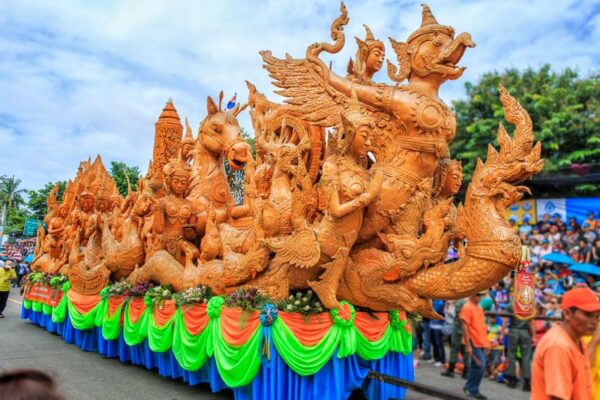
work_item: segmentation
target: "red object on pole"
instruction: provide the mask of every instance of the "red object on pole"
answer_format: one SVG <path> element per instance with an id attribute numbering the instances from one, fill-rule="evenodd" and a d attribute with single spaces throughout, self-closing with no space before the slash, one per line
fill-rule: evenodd
<path id="1" fill-rule="evenodd" d="M 513 305 L 515 316 L 520 319 L 530 319 L 536 316 L 535 300 L 534 275 L 525 269 L 522 269 L 517 272 L 515 279 L 515 290 L 513 298 Z"/>

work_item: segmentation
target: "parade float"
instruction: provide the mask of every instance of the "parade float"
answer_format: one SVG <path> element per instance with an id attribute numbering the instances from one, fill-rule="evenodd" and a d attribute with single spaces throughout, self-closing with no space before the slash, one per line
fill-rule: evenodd
<path id="1" fill-rule="evenodd" d="M 457 66 L 466 49 L 476 46 L 467 32 L 455 36 L 453 28 L 439 24 L 427 6 L 423 6 L 421 26 L 403 42 L 389 38 L 397 62 L 386 61 L 391 85 L 372 81 L 384 62 L 385 46 L 365 24 L 366 38 L 356 40 L 358 48 L 343 77 L 337 74 L 319 58 L 322 52 L 335 54 L 345 46 L 344 26 L 350 21 L 342 3 L 339 17 L 331 24 L 331 42 L 310 44 L 304 58 L 278 57 L 267 50 L 260 54 L 284 104 L 273 103 L 248 81 L 249 103 L 224 109 L 222 92 L 216 100 L 209 98 L 195 138 L 186 118 L 185 131 L 173 102 L 167 102 L 155 126 L 154 149 L 146 175 L 123 198 L 99 157 L 81 163 L 59 202 L 56 187 L 48 198 L 47 232 L 39 228 L 32 273 L 25 282 L 22 316 L 84 349 L 146 367 L 193 384 L 208 382 L 214 392 L 230 387 L 237 398 L 346 398 L 357 388 L 369 398 L 403 398 L 404 389 L 365 378 L 369 370 L 413 380 L 411 327 L 406 313 L 437 319 L 431 299 L 459 299 L 488 288 L 520 264 L 522 251 L 521 241 L 504 219 L 504 210 L 529 190 L 519 184 L 542 170 L 541 144 L 534 144 L 530 116 L 502 86 L 498 89 L 506 120 L 515 127 L 512 137 L 501 124 L 497 132 L 498 150 L 490 145 L 486 161 L 479 160 L 462 205 L 455 206 L 452 201 L 462 181 L 461 163 L 451 158 L 449 147 L 457 127 L 452 110 L 438 98 L 438 89 L 445 81 L 459 79 L 465 68 Z M 255 156 L 242 135 L 237 116 L 249 107 L 256 142 Z M 243 200 L 233 200 L 225 167 L 243 173 Z M 450 243 L 459 248 L 458 260 L 445 262 Z"/>

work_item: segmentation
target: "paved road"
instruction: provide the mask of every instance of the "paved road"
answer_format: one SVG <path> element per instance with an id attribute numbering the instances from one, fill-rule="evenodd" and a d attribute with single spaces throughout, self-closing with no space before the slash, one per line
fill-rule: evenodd
<path id="1" fill-rule="evenodd" d="M 43 370 L 53 375 L 59 384 L 60 392 L 68 399 L 88 400 L 97 399 L 142 399 L 149 398 L 158 400 L 211 399 L 232 399 L 232 393 L 228 391 L 212 394 L 208 385 L 190 386 L 181 381 L 161 377 L 154 371 L 150 371 L 142 367 L 122 363 L 115 359 L 107 359 L 94 352 L 84 352 L 73 345 L 66 344 L 61 337 L 51 334 L 39 327 L 20 319 L 21 299 L 14 288 L 5 311 L 6 319 L 0 319 L 0 370 L 20 368 L 35 368 Z M 464 381 L 458 377 L 453 379 L 444 378 L 439 375 L 440 369 L 426 364 L 416 370 L 416 380 L 425 384 L 441 387 L 454 393 L 461 394 Z M 520 390 L 511 390 L 502 385 L 487 381 L 482 384 L 482 392 L 488 396 L 490 400 L 497 399 L 525 400 L 529 397 Z M 409 390 L 406 399 L 411 400 L 432 399 Z"/>
<path id="2" fill-rule="evenodd" d="M 425 363 L 421 363 L 419 367 L 415 371 L 415 380 L 426 385 L 437 387 L 457 395 L 463 395 L 462 389 L 465 382 L 460 376 L 460 374 L 456 375 L 455 378 L 446 378 L 439 375 L 443 369 L 434 367 L 430 364 Z M 529 393 L 524 392 L 520 389 L 511 389 L 502 384 L 497 383 L 484 378 L 480 387 L 481 393 L 487 396 L 489 400 L 526 400 L 530 398 Z M 433 397 L 426 396 L 409 390 L 405 400 L 410 400 L 433 399 Z"/>

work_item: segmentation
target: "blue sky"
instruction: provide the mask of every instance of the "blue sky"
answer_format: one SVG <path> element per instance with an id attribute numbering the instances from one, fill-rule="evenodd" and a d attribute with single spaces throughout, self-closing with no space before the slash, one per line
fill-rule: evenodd
<path id="1" fill-rule="evenodd" d="M 246 100 L 247 92 L 244 80 L 250 80 L 272 100 L 281 101 L 274 93 L 257 51 L 269 49 L 276 55 L 302 57 L 308 44 L 329 39 L 329 25 L 338 14 L 339 4 L 334 1 L 187 1 L 166 2 L 157 0 L 108 2 L 72 1 L 36 2 L 24 0 L 3 7 L 0 16 L 0 175 L 15 175 L 23 180 L 23 187 L 37 189 L 46 182 L 72 178 L 80 161 L 100 153 L 105 161 L 116 160 L 139 166 L 144 171 L 152 152 L 154 124 L 166 100 L 172 98 L 182 118 L 187 115 L 194 130 L 206 112 L 206 95 L 216 96 L 223 89 L 227 100 L 237 91 L 239 100 Z M 557 71 L 567 67 L 576 68 L 584 76 L 600 67 L 600 1 L 445 1 L 428 2 L 439 23 L 453 26 L 456 32 L 469 32 L 478 46 L 474 49 L 469 49 L 460 63 L 468 68 L 460 80 L 446 84 L 440 94 L 447 102 L 464 96 L 464 82 L 475 81 L 485 72 L 510 68 L 538 67 L 549 62 Z M 355 52 L 354 36 L 364 37 L 363 22 L 370 26 L 376 37 L 387 42 L 388 35 L 402 41 L 420 25 L 420 1 L 346 1 L 350 22 L 346 29 L 347 42 L 342 52 L 331 58 L 335 70 L 342 73 L 350 56 Z M 240 121 L 247 129 L 251 126 L 246 112 Z M 382 70 L 374 80 L 388 81 Z M 387 56 L 395 59 L 388 44 Z"/>

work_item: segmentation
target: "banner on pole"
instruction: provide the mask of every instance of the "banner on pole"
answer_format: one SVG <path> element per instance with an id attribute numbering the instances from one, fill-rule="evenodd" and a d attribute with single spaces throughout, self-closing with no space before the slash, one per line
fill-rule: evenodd
<path id="1" fill-rule="evenodd" d="M 538 220 L 542 220 L 545 214 L 549 214 L 552 218 L 557 214 L 560 218 L 560 219 L 566 222 L 567 220 L 567 203 L 565 198 L 553 198 L 549 199 L 536 199 L 536 211 Z"/>
<path id="2" fill-rule="evenodd" d="M 536 213 L 536 199 L 527 199 L 515 203 L 510 206 L 506 211 L 506 216 L 508 220 L 514 219 L 518 225 L 528 222 L 530 224 L 534 224 L 537 222 Z"/>
<path id="3" fill-rule="evenodd" d="M 41 225 L 45 228 L 45 225 L 42 220 L 34 219 L 27 219 L 24 226 L 23 233 L 24 236 L 35 236 L 37 232 L 38 226 Z"/>

